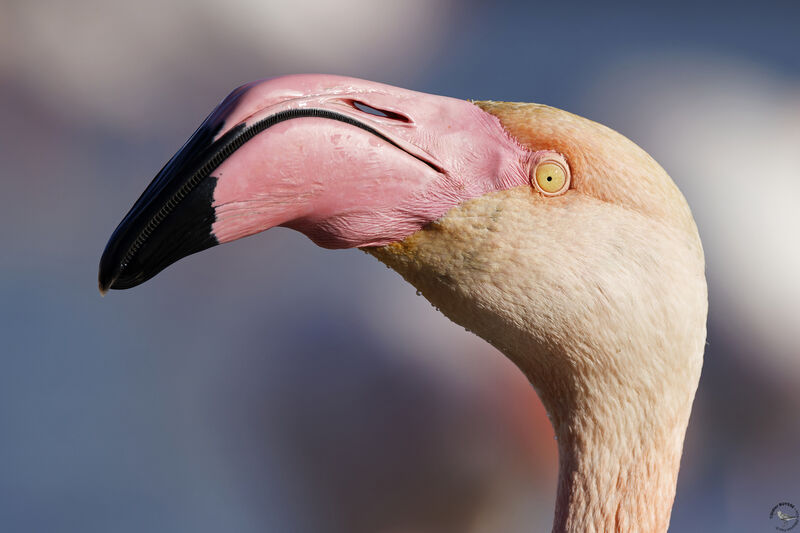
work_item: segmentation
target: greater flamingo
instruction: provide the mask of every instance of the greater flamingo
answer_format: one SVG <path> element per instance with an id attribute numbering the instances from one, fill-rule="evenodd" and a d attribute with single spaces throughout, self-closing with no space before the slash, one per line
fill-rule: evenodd
<path id="1" fill-rule="evenodd" d="M 316 243 L 327 248 L 361 247 L 397 271 L 448 317 L 488 341 L 515 362 L 533 384 L 552 419 L 559 450 L 559 482 L 553 531 L 667 531 L 684 438 L 701 370 L 706 331 L 707 297 L 702 246 L 688 205 L 666 172 L 638 146 L 609 128 L 566 112 L 538 104 L 466 101 L 410 91 L 368 81 L 325 75 L 302 75 L 257 82 L 237 88 L 216 109 L 154 179 L 113 234 L 100 261 L 99 290 L 132 288 L 188 254 L 280 225 L 301 231 Z"/>

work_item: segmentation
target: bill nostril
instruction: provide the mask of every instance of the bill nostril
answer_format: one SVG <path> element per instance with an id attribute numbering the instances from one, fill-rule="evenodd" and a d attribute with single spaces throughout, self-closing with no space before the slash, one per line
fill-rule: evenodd
<path id="1" fill-rule="evenodd" d="M 412 123 L 411 119 L 404 115 L 393 111 L 383 109 L 379 109 L 362 102 L 355 100 L 350 100 L 351 105 L 360 111 L 371 115 L 390 119 L 406 123 Z"/>

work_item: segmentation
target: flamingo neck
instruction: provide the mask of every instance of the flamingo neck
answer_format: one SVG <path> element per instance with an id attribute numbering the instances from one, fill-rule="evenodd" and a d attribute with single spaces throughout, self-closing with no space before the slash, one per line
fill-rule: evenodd
<path id="1" fill-rule="evenodd" d="M 559 443 L 560 466 L 557 499 L 553 529 L 553 533 L 606 531 L 623 532 L 644 531 L 658 533 L 667 532 L 676 486 L 681 447 L 633 446 L 629 449 L 615 451 L 586 442 L 564 439 L 565 443 Z"/>
<path id="2" fill-rule="evenodd" d="M 614 384 L 604 383 L 598 388 L 603 394 L 586 394 L 586 390 L 599 384 L 575 383 L 584 389 L 576 396 L 564 401 L 565 390 L 560 390 L 561 400 L 556 406 L 548 392 L 542 391 L 541 396 L 550 413 L 558 441 L 559 475 L 553 533 L 604 531 L 625 532 L 642 531 L 660 533 L 667 532 L 675 492 L 684 435 L 688 422 L 691 403 L 677 404 L 668 397 L 659 402 L 654 398 L 647 398 L 648 391 L 613 388 Z M 571 404 L 564 413 L 565 404 Z"/>
<path id="3" fill-rule="evenodd" d="M 707 304 L 702 251 L 695 232 L 688 234 L 635 211 L 576 193 L 543 201 L 527 188 L 514 188 L 466 202 L 402 242 L 366 250 L 401 274 L 447 317 L 485 339 L 512 360 L 533 384 L 550 416 L 559 444 L 559 482 L 553 532 L 630 531 L 665 532 L 669 523 L 683 441 L 702 365 Z"/>

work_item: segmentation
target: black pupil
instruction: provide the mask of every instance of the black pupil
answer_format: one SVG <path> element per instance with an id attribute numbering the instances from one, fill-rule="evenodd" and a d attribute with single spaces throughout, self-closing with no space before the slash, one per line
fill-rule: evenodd
<path id="1" fill-rule="evenodd" d="M 550 176 L 549 175 L 546 179 L 548 180 L 546 181 L 552 181 L 552 177 Z"/>

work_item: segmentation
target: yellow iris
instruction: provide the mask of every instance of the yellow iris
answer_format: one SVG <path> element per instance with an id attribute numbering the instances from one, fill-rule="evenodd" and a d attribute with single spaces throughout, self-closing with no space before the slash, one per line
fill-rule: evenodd
<path id="1" fill-rule="evenodd" d="M 567 179 L 566 171 L 562 166 L 556 163 L 546 162 L 537 166 L 535 173 L 535 178 L 542 191 L 549 194 L 555 194 L 561 191 L 565 186 Z"/>

